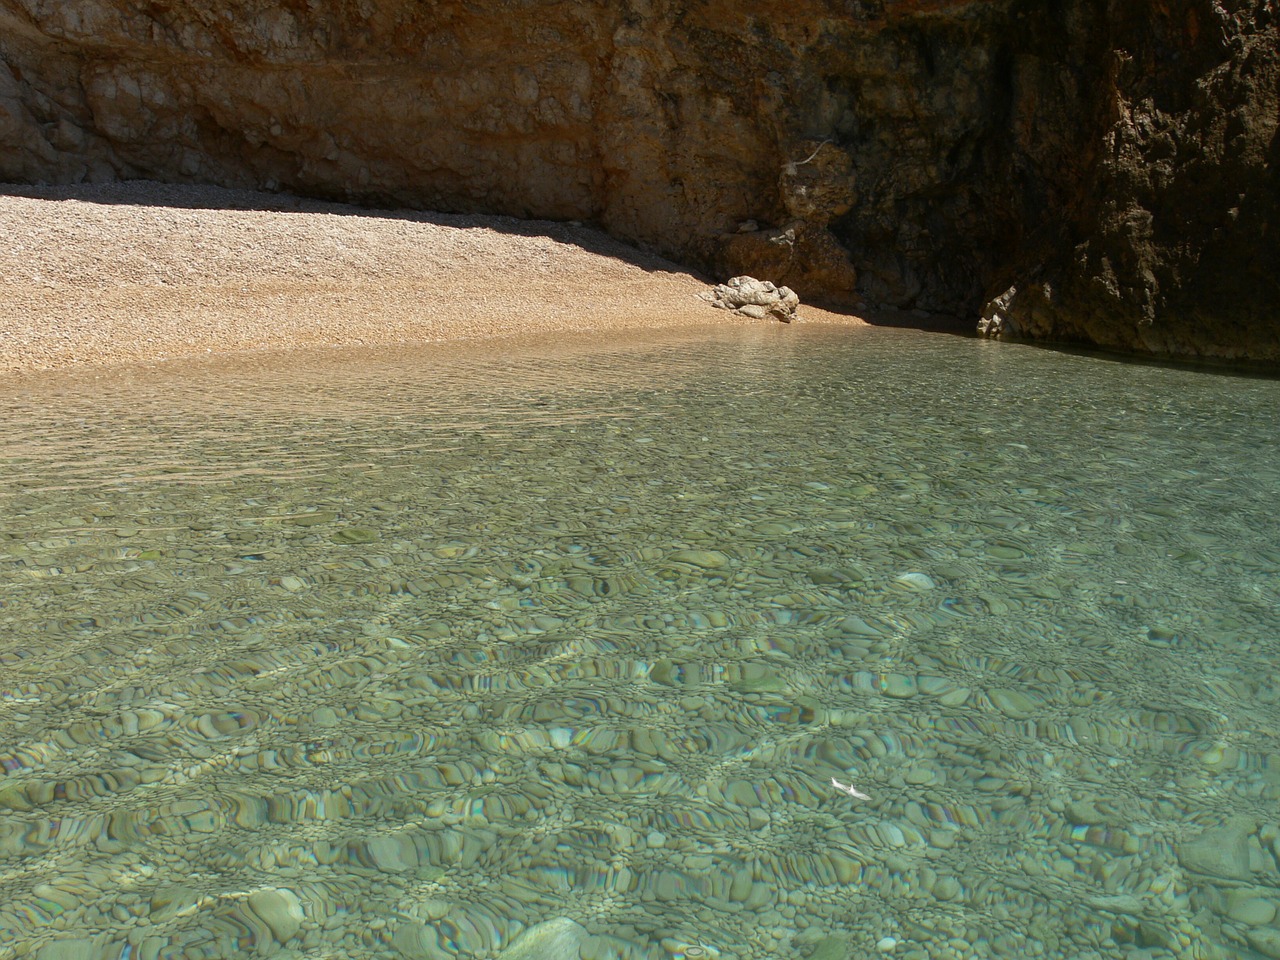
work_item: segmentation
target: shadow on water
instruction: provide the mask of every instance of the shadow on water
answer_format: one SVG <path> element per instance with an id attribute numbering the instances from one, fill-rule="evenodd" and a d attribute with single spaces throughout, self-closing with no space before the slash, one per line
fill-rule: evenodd
<path id="1" fill-rule="evenodd" d="M 1010 342 L 1068 356 L 1093 359 L 1118 364 L 1176 370 L 1220 376 L 1231 376 L 1250 379 L 1280 379 L 1280 364 L 1268 361 L 1228 360 L 1216 360 L 1212 358 L 1184 358 L 1156 355 L 1147 355 L 1107 349 L 1081 344 L 1015 340 Z"/>
<path id="2" fill-rule="evenodd" d="M 1094 359 L 1112 363 L 1188 371 L 1216 375 L 1228 375 L 1247 378 L 1275 379 L 1280 377 L 1280 364 L 1268 361 L 1233 360 L 1152 355 L 1115 350 L 1079 343 L 1011 339 L 1000 341 L 1069 356 Z M 916 330 L 924 332 L 948 334 L 966 339 L 979 339 L 974 319 L 951 315 L 897 310 L 881 308 L 873 311 L 858 312 L 859 317 L 875 327 Z M 834 312 L 850 312 L 836 307 L 826 307 Z"/>
<path id="3" fill-rule="evenodd" d="M 1011 339 L 999 341 L 1069 356 L 1094 359 L 1113 363 L 1251 378 L 1275 379 L 1280 377 L 1280 364 L 1269 361 L 1183 357 L 1145 354 L 1110 349 L 1081 343 Z M 875 327 L 916 330 L 924 332 L 949 334 L 967 339 L 979 339 L 975 319 L 951 315 L 881 308 L 857 313 L 860 318 Z M 825 307 L 835 312 L 851 312 L 837 307 Z"/>
<path id="4" fill-rule="evenodd" d="M 923 311 L 907 311 L 884 307 L 861 311 L 856 315 L 873 326 L 900 329 L 910 329 L 933 333 L 944 333 L 966 338 L 976 338 L 976 321 L 972 319 L 943 313 L 930 313 Z"/>

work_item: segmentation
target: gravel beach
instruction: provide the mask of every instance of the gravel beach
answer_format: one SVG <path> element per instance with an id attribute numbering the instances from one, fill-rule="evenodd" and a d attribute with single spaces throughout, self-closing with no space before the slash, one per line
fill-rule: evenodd
<path id="1" fill-rule="evenodd" d="M 498 217 L 373 210 L 272 194 L 141 182 L 68 187 L 0 186 L 0 371 L 10 372 L 309 346 L 486 339 L 497 337 L 745 322 L 698 299 L 708 280 L 579 225 Z M 858 324 L 856 319 L 802 307 L 804 319 Z"/>

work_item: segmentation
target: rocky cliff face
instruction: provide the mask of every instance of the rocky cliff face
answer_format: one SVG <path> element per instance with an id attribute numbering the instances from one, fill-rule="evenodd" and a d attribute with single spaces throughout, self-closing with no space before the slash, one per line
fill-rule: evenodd
<path id="1" fill-rule="evenodd" d="M 505 0 L 485 4 L 428 0 L 0 0 L 0 178 L 29 182 L 144 178 L 284 190 L 358 202 L 592 221 L 623 238 L 717 274 L 749 273 L 792 286 L 806 300 L 877 303 L 971 316 L 994 334 L 1070 340 L 1169 354 L 1280 360 L 1280 270 L 1276 239 L 1280 19 L 1271 0 L 576 0 Z"/>

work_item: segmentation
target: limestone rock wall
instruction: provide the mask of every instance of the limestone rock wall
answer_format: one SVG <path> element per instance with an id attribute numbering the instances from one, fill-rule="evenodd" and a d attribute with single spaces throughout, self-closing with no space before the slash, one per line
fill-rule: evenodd
<path id="1" fill-rule="evenodd" d="M 793 287 L 805 301 L 882 304 L 987 318 L 989 331 L 1160 352 L 1279 359 L 1275 238 L 1278 29 L 1271 0 L 493 0 L 0 0 L 0 179 L 39 182 L 143 178 L 278 190 L 367 203 L 591 221 L 624 239 L 717 274 L 765 276 Z"/>
<path id="2" fill-rule="evenodd" d="M 1280 362 L 1280 21 L 1278 5 L 1264 0 L 1221 0 L 1169 2 L 1100 4 L 1091 21 L 1068 22 L 1029 44 L 1041 50 L 1068 39 L 1071 63 L 1089 64 L 1081 141 L 1088 159 L 1066 167 L 1074 191 L 1061 206 L 1050 205 L 1027 244 L 1000 273 L 1009 284 L 983 312 L 1010 336 L 1087 342 L 1118 349 L 1184 357 Z"/>

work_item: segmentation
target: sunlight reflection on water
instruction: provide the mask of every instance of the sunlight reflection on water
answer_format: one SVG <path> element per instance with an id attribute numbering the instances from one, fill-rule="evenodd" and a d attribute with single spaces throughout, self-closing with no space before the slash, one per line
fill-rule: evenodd
<path id="1" fill-rule="evenodd" d="M 1280 547 L 1279 383 L 901 331 L 749 328 L 605 344 L 339 352 L 57 376 L 8 384 L 0 433 L 0 957 L 490 957 L 526 931 L 595 957 L 914 957 L 1208 957 L 1238 946 L 1277 956 L 1280 835 Z"/>

